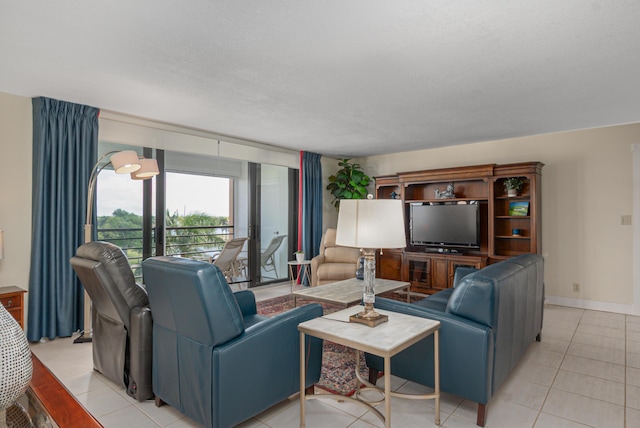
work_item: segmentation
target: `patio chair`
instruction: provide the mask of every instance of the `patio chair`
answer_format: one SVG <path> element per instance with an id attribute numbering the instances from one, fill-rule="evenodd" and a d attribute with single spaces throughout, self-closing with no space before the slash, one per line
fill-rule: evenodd
<path id="1" fill-rule="evenodd" d="M 244 237 L 242 238 L 236 238 L 232 239 L 225 244 L 222 250 L 211 262 L 220 269 L 228 282 L 232 282 L 234 276 L 239 276 L 236 267 L 236 260 L 243 248 L 245 243 L 248 239 L 248 237 Z"/>
<path id="2" fill-rule="evenodd" d="M 261 268 L 265 270 L 265 272 L 274 271 L 277 279 L 278 275 L 275 259 L 275 254 L 281 245 L 283 241 L 288 235 L 278 235 L 272 239 L 269 245 L 261 255 Z"/>

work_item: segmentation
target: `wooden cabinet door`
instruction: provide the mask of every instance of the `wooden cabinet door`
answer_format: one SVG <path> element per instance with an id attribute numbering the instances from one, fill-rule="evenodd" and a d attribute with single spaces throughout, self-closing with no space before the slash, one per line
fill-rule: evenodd
<path id="1" fill-rule="evenodd" d="M 407 256 L 406 253 L 403 262 L 403 271 L 402 280 L 405 281 L 410 282 L 411 286 L 410 288 L 412 292 L 425 293 L 434 293 L 431 289 L 431 272 L 430 259 L 420 255 L 413 255 Z"/>
<path id="2" fill-rule="evenodd" d="M 467 267 L 474 268 L 478 269 L 482 267 L 481 263 L 462 260 L 449 260 L 448 263 L 448 286 L 453 288 L 454 284 L 454 280 L 455 272 L 458 267 Z"/>
<path id="3" fill-rule="evenodd" d="M 449 287 L 448 274 L 447 260 L 440 258 L 435 258 L 431 260 L 432 270 L 432 277 L 431 286 L 433 289 L 440 290 L 445 289 Z"/>
<path id="4" fill-rule="evenodd" d="M 384 250 L 384 252 L 379 255 L 376 265 L 377 269 L 377 277 L 380 278 L 400 281 L 402 277 L 402 251 Z"/>

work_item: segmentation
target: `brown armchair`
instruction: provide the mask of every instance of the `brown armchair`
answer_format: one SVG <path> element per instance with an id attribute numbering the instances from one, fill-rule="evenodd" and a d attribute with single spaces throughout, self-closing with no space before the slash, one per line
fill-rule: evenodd
<path id="1" fill-rule="evenodd" d="M 321 242 L 319 255 L 315 257 L 311 260 L 311 270 L 312 286 L 316 286 L 355 277 L 361 250 L 354 248 L 337 246 L 335 242 L 336 236 L 336 229 L 327 229 L 323 235 Z"/>

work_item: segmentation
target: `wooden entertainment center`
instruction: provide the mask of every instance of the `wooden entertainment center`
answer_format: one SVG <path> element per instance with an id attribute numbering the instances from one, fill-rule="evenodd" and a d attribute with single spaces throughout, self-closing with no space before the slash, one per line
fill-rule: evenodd
<path id="1" fill-rule="evenodd" d="M 411 242 L 404 250 L 384 250 L 377 260 L 377 277 L 411 282 L 411 292 L 432 294 L 442 289 L 452 287 L 456 267 L 465 266 L 480 268 L 524 253 L 541 253 L 540 196 L 542 162 L 526 162 L 511 164 L 491 164 L 407 172 L 375 177 L 376 199 L 401 199 L 405 204 L 405 223 L 409 237 L 410 204 L 415 203 L 425 204 L 458 203 L 472 202 L 479 204 L 480 248 L 455 249 L 458 252 L 447 252 L 447 248 L 433 249 L 420 245 L 412 246 Z M 508 197 L 503 184 L 508 177 L 523 177 L 524 185 L 517 196 Z M 529 208 L 523 215 L 517 215 L 509 210 L 518 202 Z M 438 197 L 452 184 L 455 197 L 451 198 Z"/>

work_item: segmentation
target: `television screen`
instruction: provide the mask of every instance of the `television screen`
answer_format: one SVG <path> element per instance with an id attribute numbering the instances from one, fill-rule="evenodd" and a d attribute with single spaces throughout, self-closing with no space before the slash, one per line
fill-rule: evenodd
<path id="1" fill-rule="evenodd" d="M 410 204 L 410 224 L 411 244 L 447 247 L 456 247 L 479 248 L 480 244 L 479 233 L 479 205 L 475 203 L 467 203 L 463 204 Z"/>

